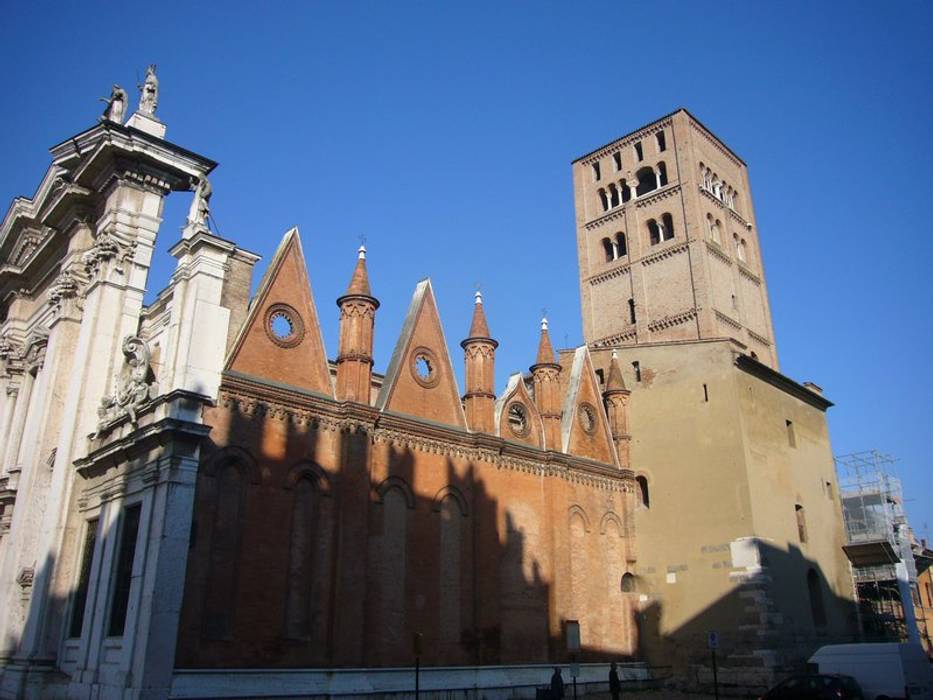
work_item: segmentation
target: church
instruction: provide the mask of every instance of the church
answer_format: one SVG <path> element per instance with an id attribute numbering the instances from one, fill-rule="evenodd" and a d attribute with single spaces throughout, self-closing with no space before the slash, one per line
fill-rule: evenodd
<path id="1" fill-rule="evenodd" d="M 478 292 L 456 354 L 445 337 L 430 279 L 418 281 L 386 371 L 377 373 L 372 334 L 381 301 L 369 281 L 365 247 L 347 260 L 347 288 L 339 298 L 339 352 L 328 359 L 298 229 L 285 233 L 251 299 L 252 274 L 259 257 L 209 228 L 212 160 L 165 140 L 166 126 L 157 116 L 158 79 L 152 66 L 129 119 L 126 92 L 116 86 L 100 122 L 51 148 L 52 162 L 32 198 L 14 198 L 0 232 L 0 697 L 236 697 L 410 693 L 413 665 L 423 667 L 423 689 L 508 695 L 545 684 L 552 664 L 577 664 L 581 681 L 604 680 L 609 661 L 625 662 L 626 678 L 642 679 L 667 657 L 678 672 L 703 681 L 708 631 L 721 633 L 724 662 L 742 683 L 765 683 L 815 642 L 851 635 L 851 581 L 841 548 L 842 527 L 821 393 L 779 374 L 744 165 L 683 109 L 574 162 L 585 345 L 554 351 L 543 319 L 537 352 L 498 389 L 493 378 L 497 340 Z M 194 191 L 171 280 L 150 305 L 142 303 L 167 195 Z M 710 155 L 692 165 L 694 135 Z M 670 289 L 659 306 L 650 294 L 662 284 Z M 453 367 L 463 358 L 463 389 Z M 731 248 L 724 231 L 741 230 Z"/>

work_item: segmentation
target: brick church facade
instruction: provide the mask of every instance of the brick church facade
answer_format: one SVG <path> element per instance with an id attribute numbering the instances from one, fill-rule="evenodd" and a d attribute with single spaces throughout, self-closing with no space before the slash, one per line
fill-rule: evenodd
<path id="1" fill-rule="evenodd" d="M 554 352 L 544 320 L 537 354 L 499 390 L 493 381 L 497 341 L 478 293 L 461 342 L 465 384 L 459 387 L 430 280 L 419 281 L 385 374 L 374 372 L 373 333 L 380 293 L 370 288 L 364 248 L 347 265 L 349 285 L 339 300 L 339 355 L 328 359 L 298 230 L 287 232 L 250 300 L 255 255 L 209 229 L 211 160 L 170 142 L 156 113 L 158 82 L 151 68 L 136 112 L 124 120 L 126 95 L 115 89 L 101 122 L 51 148 L 52 163 L 33 196 L 14 199 L 0 234 L 0 697 L 160 698 L 407 693 L 416 654 L 433 689 L 487 688 L 490 695 L 532 691 L 549 676 L 548 664 L 583 661 L 582 679 L 603 680 L 609 660 L 628 661 L 628 678 L 644 677 L 646 659 L 698 676 L 697 637 L 714 625 L 725 631 L 723 658 L 770 675 L 805 645 L 845 634 L 850 595 L 840 562 L 841 517 L 832 499 L 835 476 L 826 472 L 828 400 L 778 374 L 762 268 L 744 246 L 733 261 L 720 238 L 696 239 L 694 221 L 718 221 L 697 208 L 675 221 L 665 209 L 674 196 L 726 207 L 717 217 L 746 223 L 737 245 L 756 244 L 747 192 L 711 179 L 698 200 L 674 162 L 628 170 L 628 137 L 574 163 L 586 345 Z M 166 195 L 195 192 L 182 237 L 170 250 L 178 265 L 168 285 L 149 306 L 142 302 Z M 646 128 L 645 134 L 684 157 L 685 112 Z M 774 425 L 794 427 L 801 448 L 791 453 L 772 440 Z M 746 317 L 726 309 L 730 279 L 741 285 Z M 676 278 L 677 294 L 652 309 L 652 288 Z M 815 524 L 806 543 L 794 543 L 803 508 Z M 713 285 L 705 292 L 683 286 L 691 269 Z M 664 431 L 657 415 L 676 416 L 677 440 Z M 603 179 L 614 161 L 618 175 L 608 188 Z M 716 148 L 700 173 L 728 153 Z M 693 401 L 701 382 L 709 410 Z M 716 416 L 708 431 L 692 423 Z M 742 169 L 729 182 L 748 184 Z"/>

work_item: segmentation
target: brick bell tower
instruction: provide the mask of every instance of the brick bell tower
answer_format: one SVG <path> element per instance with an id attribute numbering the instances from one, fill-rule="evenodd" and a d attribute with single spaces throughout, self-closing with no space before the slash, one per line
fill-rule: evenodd
<path id="1" fill-rule="evenodd" d="M 585 341 L 591 348 L 726 337 L 740 342 L 744 353 L 777 370 L 778 362 L 759 239 L 750 190 L 747 166 L 744 161 L 685 109 L 680 109 L 576 159 L 572 164 L 573 172 L 582 314 Z"/>

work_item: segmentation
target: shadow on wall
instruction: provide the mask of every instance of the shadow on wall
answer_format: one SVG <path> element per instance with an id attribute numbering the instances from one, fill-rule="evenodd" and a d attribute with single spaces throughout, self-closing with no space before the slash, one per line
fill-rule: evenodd
<path id="1" fill-rule="evenodd" d="M 720 685 L 751 689 L 768 687 L 785 676 L 805 671 L 807 659 L 822 645 L 860 641 L 855 605 L 853 601 L 834 595 L 818 563 L 805 557 L 799 548 L 792 544 L 787 552 L 761 540 L 756 541 L 760 566 L 729 574 L 735 587 L 677 629 L 662 633 L 663 602 L 654 600 L 638 613 L 640 653 L 654 664 L 670 667 L 670 673 L 689 687 L 708 687 L 712 685 L 712 663 L 708 633 L 716 631 L 718 639 L 717 660 Z M 670 585 L 690 586 L 688 571 L 679 583 Z M 650 591 L 653 599 L 656 594 L 663 597 L 664 591 Z"/>
<path id="2" fill-rule="evenodd" d="M 341 430 L 324 415 L 281 416 L 258 405 L 224 400 L 207 422 L 222 427 L 211 435 L 215 442 L 203 450 L 177 657 L 177 667 L 387 667 L 413 664 L 413 635 L 422 634 L 423 665 L 453 665 L 543 662 L 559 659 L 563 643 L 550 633 L 550 586 L 526 550 L 525 535 L 478 478 L 475 464 L 372 439 L 363 425 L 351 431 Z M 443 483 L 431 498 L 416 495 L 417 479 Z"/>

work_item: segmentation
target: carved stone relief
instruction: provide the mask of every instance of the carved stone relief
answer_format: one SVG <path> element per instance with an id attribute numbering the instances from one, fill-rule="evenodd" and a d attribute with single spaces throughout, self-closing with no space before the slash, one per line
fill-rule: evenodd
<path id="1" fill-rule="evenodd" d="M 146 342 L 134 335 L 124 338 L 122 349 L 125 359 L 124 364 L 117 382 L 114 394 L 104 397 L 98 410 L 99 422 L 94 438 L 98 437 L 114 423 L 127 415 L 133 425 L 137 424 L 137 410 L 155 396 L 154 376 L 151 367 L 151 353 Z"/>

